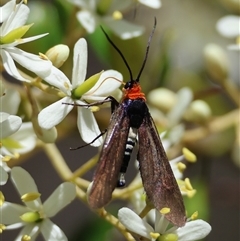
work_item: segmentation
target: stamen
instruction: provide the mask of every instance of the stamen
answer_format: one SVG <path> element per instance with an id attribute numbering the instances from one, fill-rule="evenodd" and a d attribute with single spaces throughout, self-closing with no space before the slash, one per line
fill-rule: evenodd
<path id="1" fill-rule="evenodd" d="M 27 193 L 21 196 L 21 200 L 24 202 L 34 201 L 35 200 L 41 196 L 41 194 L 37 192 L 33 192 L 31 193 Z"/>
<path id="2" fill-rule="evenodd" d="M 7 227 L 3 224 L 0 224 L 0 233 L 2 233 L 6 228 Z"/>
<path id="3" fill-rule="evenodd" d="M 112 15 L 113 19 L 116 20 L 121 20 L 123 17 L 122 13 L 119 11 L 114 11 Z"/>
<path id="4" fill-rule="evenodd" d="M 180 172 L 183 173 L 183 172 L 186 168 L 186 165 L 184 163 L 180 162 L 178 164 L 177 162 L 177 167 Z"/>
<path id="5" fill-rule="evenodd" d="M 13 157 L 9 156 L 4 156 L 2 159 L 2 161 L 7 162 Z"/>
<path id="6" fill-rule="evenodd" d="M 186 160 L 192 163 L 196 162 L 197 159 L 195 154 L 191 152 L 191 151 L 184 147 L 182 150 L 184 156 Z"/>
<path id="7" fill-rule="evenodd" d="M 15 159 L 18 159 L 20 156 L 20 154 L 16 152 L 13 154 Z"/>
<path id="8" fill-rule="evenodd" d="M 191 151 L 184 147 L 182 150 L 184 156 L 186 160 L 192 163 L 196 162 L 197 159 L 195 154 L 191 152 Z"/>
<path id="9" fill-rule="evenodd" d="M 5 200 L 5 198 L 2 192 L 0 190 L 0 206 L 2 206 Z"/>
<path id="10" fill-rule="evenodd" d="M 194 220 L 198 218 L 198 211 L 196 211 L 191 215 L 191 219 Z"/>
<path id="11" fill-rule="evenodd" d="M 239 35 L 236 39 L 236 42 L 239 46 L 240 44 L 240 37 Z"/>
<path id="12" fill-rule="evenodd" d="M 185 185 L 186 189 L 191 191 L 192 189 L 193 191 L 193 188 L 190 182 L 190 179 L 189 178 L 185 178 Z"/>
<path id="13" fill-rule="evenodd" d="M 164 215 L 170 213 L 170 208 L 164 207 L 166 208 L 162 208 L 160 211 L 160 213 Z"/>
<path id="14" fill-rule="evenodd" d="M 21 239 L 21 241 L 30 241 L 31 239 L 32 238 L 28 235 L 23 235 Z"/>
<path id="15" fill-rule="evenodd" d="M 44 60 L 49 60 L 47 56 L 44 54 L 40 52 L 39 53 L 39 57 Z"/>
<path id="16" fill-rule="evenodd" d="M 70 87 L 68 83 L 66 82 L 64 82 L 64 86 L 66 89 L 70 89 Z"/>
<path id="17" fill-rule="evenodd" d="M 92 112 L 96 112 L 100 110 L 101 109 L 97 106 L 90 106 L 89 108 Z"/>
<path id="18" fill-rule="evenodd" d="M 156 240 L 160 235 L 161 234 L 157 233 L 150 232 L 150 236 L 154 239 Z"/>

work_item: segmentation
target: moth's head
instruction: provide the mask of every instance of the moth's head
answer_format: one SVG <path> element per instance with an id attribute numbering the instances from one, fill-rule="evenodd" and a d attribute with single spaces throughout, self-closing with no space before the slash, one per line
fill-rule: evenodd
<path id="1" fill-rule="evenodd" d="M 131 80 L 125 83 L 127 84 L 124 85 L 124 89 L 128 90 L 129 89 L 133 88 L 134 84 L 135 84 L 138 82 L 134 80 Z"/>

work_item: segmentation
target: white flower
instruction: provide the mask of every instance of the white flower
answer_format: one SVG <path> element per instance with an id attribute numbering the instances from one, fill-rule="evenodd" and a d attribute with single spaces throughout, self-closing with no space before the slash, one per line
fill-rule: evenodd
<path id="1" fill-rule="evenodd" d="M 0 31 L 0 55 L 2 59 L 3 65 L 6 71 L 12 76 L 19 80 L 24 81 L 29 81 L 22 76 L 19 72 L 14 62 L 15 61 L 17 62 L 25 68 L 33 72 L 38 75 L 45 76 L 49 74 L 51 66 L 52 65 L 50 61 L 41 59 L 38 55 L 31 54 L 24 51 L 15 47 L 18 45 L 32 41 L 33 41 L 46 35 L 47 34 L 43 34 L 26 38 L 22 38 L 25 33 L 27 32 L 31 25 L 24 25 L 26 22 L 30 11 L 28 7 L 22 3 L 22 1 L 18 4 L 16 4 L 16 0 L 11 0 L 1 7 L 0 8 L 1 17 L 0 22 L 1 22 Z"/>
<path id="2" fill-rule="evenodd" d="M 161 7 L 161 1 L 159 0 L 138 0 L 138 2 L 151 8 L 153 8 L 157 9 Z"/>
<path id="3" fill-rule="evenodd" d="M 67 105 L 62 103 L 76 104 L 83 105 L 87 103 L 82 100 L 86 100 L 89 102 L 94 101 L 103 100 L 117 90 L 121 84 L 122 76 L 119 72 L 112 70 L 105 71 L 91 77 L 84 82 L 86 76 L 87 62 L 87 43 L 85 39 L 81 38 L 76 42 L 74 49 L 74 53 L 72 77 L 72 84 L 70 81 L 61 71 L 54 67 L 52 67 L 52 72 L 48 77 L 44 79 L 45 81 L 61 90 L 66 96 L 42 110 L 38 116 L 39 125 L 45 129 L 49 129 L 60 123 L 73 108 L 73 105 Z M 89 143 L 100 134 L 99 128 L 92 112 L 89 108 L 77 107 L 78 111 L 78 118 L 77 123 L 80 134 L 83 140 L 87 143 Z M 102 138 L 98 138 L 92 145 L 95 146 L 99 146 L 102 142 Z"/>
<path id="4" fill-rule="evenodd" d="M 22 124 L 22 121 L 20 117 L 13 115 L 9 115 L 9 114 L 4 112 L 0 112 L 0 140 L 1 144 L 0 153 L 0 174 L 1 172 L 0 179 L 0 185 L 4 185 L 7 181 L 8 177 L 7 171 L 8 173 L 10 170 L 5 161 L 4 160 L 3 161 L 5 152 L 4 149 L 4 140 L 13 134 L 18 131 Z"/>
<path id="5" fill-rule="evenodd" d="M 236 38 L 237 42 L 236 44 L 230 45 L 227 47 L 231 50 L 240 50 L 240 18 L 239 16 L 231 15 L 227 15 L 229 16 L 225 16 L 218 20 L 216 27 L 219 33 L 223 36 L 229 38 Z"/>
<path id="6" fill-rule="evenodd" d="M 18 156 L 19 154 L 23 154 L 29 152 L 35 147 L 36 143 L 36 137 L 32 127 L 32 123 L 30 122 L 24 122 L 26 123 L 22 123 L 22 124 L 18 131 L 17 131 L 13 134 L 6 137 L 1 140 L 2 144 L 2 146 L 0 149 L 2 155 L 12 157 Z"/>
<path id="7" fill-rule="evenodd" d="M 0 152 L 0 185 L 4 185 L 7 181 L 8 177 L 8 173 L 11 169 L 7 166 L 6 161 L 9 160 L 9 157 L 4 157 L 5 152 L 4 149 L 4 144 L 6 139 L 7 139 L 12 135 L 19 130 L 22 124 L 22 119 L 19 117 L 14 115 L 17 111 L 20 101 L 19 93 L 18 92 L 13 90 L 14 89 L 5 89 L 4 87 L 4 91 L 5 95 L 1 96 L 0 99 L 0 141 L 1 145 Z"/>
<path id="8" fill-rule="evenodd" d="M 31 151 L 35 147 L 36 141 L 36 137 L 32 127 L 32 123 L 30 122 L 22 123 L 22 119 L 20 117 L 13 115 L 17 113 L 18 109 L 21 99 L 18 91 L 13 88 L 6 88 L 3 96 L 0 97 L 0 113 L 0 131 L 1 129 L 0 135 L 1 145 L 0 150 L 2 155 L 6 158 L 19 156 L 21 154 Z"/>
<path id="9" fill-rule="evenodd" d="M 8 178 L 7 172 L 10 170 L 7 165 L 4 161 L 2 161 L 4 157 L 2 156 L 5 154 L 4 151 L 4 140 L 13 134 L 18 131 L 22 124 L 22 120 L 20 117 L 3 112 L 0 112 L 0 141 L 1 145 L 0 152 L 0 170 L 1 176 L 0 185 L 1 185 L 5 184 Z"/>
<path id="10" fill-rule="evenodd" d="M 121 208 L 118 212 L 118 217 L 121 223 L 131 232 L 135 233 L 152 241 L 159 240 L 166 240 L 189 241 L 193 241 L 201 239 L 207 236 L 211 230 L 211 226 L 206 222 L 202 220 L 196 220 L 187 222 L 184 227 L 179 228 L 175 226 L 168 228 L 170 223 L 156 210 L 155 213 L 155 223 L 154 228 L 148 224 L 145 220 L 141 219 L 136 213 L 131 210 L 127 208 Z M 166 239 L 160 239 L 164 237 Z"/>
<path id="11" fill-rule="evenodd" d="M 77 18 L 82 25 L 88 33 L 93 33 L 98 25 L 104 24 L 110 28 L 112 32 L 113 32 L 121 38 L 124 39 L 128 39 L 139 36 L 143 33 L 144 29 L 143 27 L 130 23 L 122 18 L 122 15 L 120 11 L 122 11 L 130 6 L 131 1 L 127 0 L 122 0 L 120 1 L 116 0 L 110 1 L 110 7 L 108 2 L 106 7 L 106 2 L 102 1 L 101 2 L 94 0 L 68 0 L 82 9 L 77 13 Z"/>
<path id="12" fill-rule="evenodd" d="M 4 202 L 1 208 L 1 224 L 7 225 L 6 230 L 14 229 L 16 228 L 23 227 L 23 228 L 15 240 L 16 241 L 21 241 L 24 234 L 30 236 L 31 241 L 34 241 L 39 233 L 41 233 L 46 241 L 67 241 L 67 238 L 61 229 L 56 225 L 49 219 L 54 216 L 62 209 L 66 206 L 75 198 L 76 194 L 76 190 L 74 184 L 67 182 L 64 183 L 59 186 L 43 204 L 42 203 L 39 197 L 40 195 L 38 191 L 37 187 L 33 179 L 29 173 L 20 167 L 13 167 L 11 173 L 11 177 L 13 182 L 26 206 L 21 205 L 8 202 Z"/>
<path id="13" fill-rule="evenodd" d="M 1 131 L 0 134 L 0 138 L 1 140 L 13 134 L 14 133 L 21 127 L 22 123 L 22 119 L 20 117 L 3 112 L 0 112 L 0 127 Z"/>

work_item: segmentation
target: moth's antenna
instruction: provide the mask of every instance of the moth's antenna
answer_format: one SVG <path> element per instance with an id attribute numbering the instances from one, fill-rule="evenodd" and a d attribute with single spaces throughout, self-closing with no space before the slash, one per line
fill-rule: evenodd
<path id="1" fill-rule="evenodd" d="M 136 81 L 140 82 L 139 81 L 140 77 L 145 66 L 147 59 L 150 46 L 151 41 L 155 30 L 156 29 L 157 21 L 155 16 L 154 19 L 154 25 L 151 33 L 149 37 L 146 50 L 145 57 L 143 61 L 143 63 L 138 75 Z"/>
<path id="2" fill-rule="evenodd" d="M 133 78 L 131 70 L 124 56 L 120 50 L 113 42 L 110 38 L 105 31 L 102 26 L 100 26 L 107 39 L 110 43 L 120 55 L 122 58 L 129 72 L 130 76 L 130 80 L 133 81 Z"/>

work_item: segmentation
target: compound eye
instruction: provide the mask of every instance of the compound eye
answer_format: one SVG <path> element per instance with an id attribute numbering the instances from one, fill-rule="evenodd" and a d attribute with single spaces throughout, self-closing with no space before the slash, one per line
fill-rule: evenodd
<path id="1" fill-rule="evenodd" d="M 132 88 L 133 84 L 132 81 L 128 81 L 125 85 L 124 88 L 127 89 Z"/>

